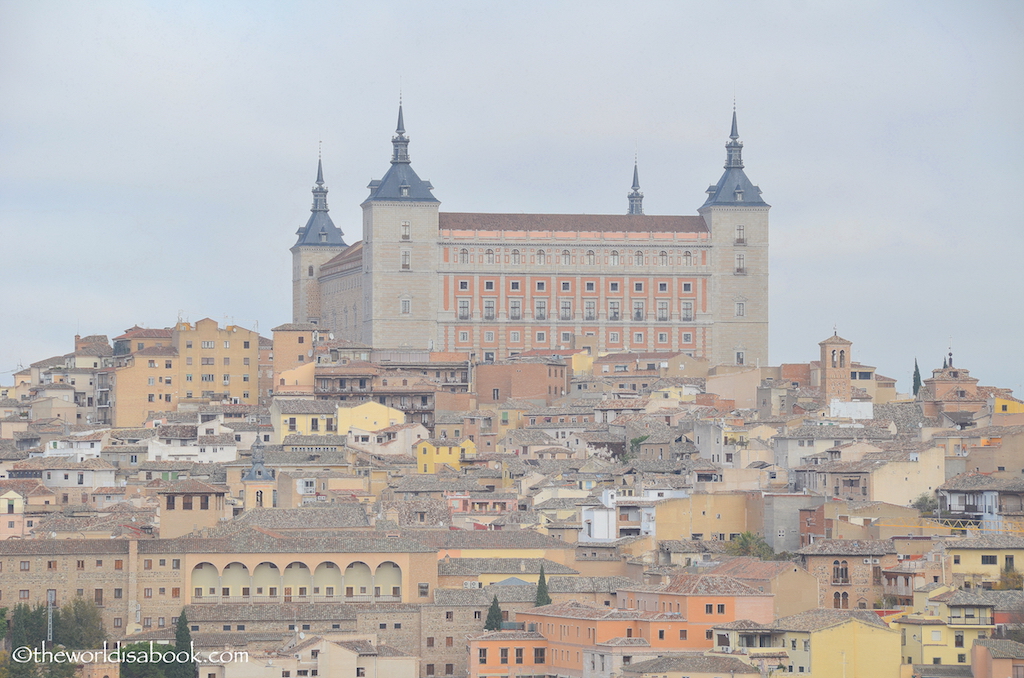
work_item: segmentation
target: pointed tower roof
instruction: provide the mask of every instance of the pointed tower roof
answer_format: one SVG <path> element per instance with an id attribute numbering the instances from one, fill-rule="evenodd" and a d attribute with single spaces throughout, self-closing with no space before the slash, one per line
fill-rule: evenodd
<path id="1" fill-rule="evenodd" d="M 643 215 L 643 210 L 642 206 L 643 194 L 640 190 L 640 186 L 638 176 L 638 162 L 635 158 L 634 166 L 632 190 L 628 195 L 629 207 L 627 214 L 634 215 Z"/>
<path id="2" fill-rule="evenodd" d="M 251 455 L 252 465 L 241 478 L 242 481 L 259 482 L 268 482 L 273 480 L 274 476 L 273 470 L 267 469 L 264 465 L 264 446 L 258 434 L 256 439 L 251 447 Z"/>
<path id="3" fill-rule="evenodd" d="M 409 140 L 405 133 L 403 108 L 400 102 L 395 136 L 392 138 L 393 150 L 391 167 L 381 180 L 372 180 L 368 186 L 370 193 L 366 201 L 392 201 L 439 202 L 432 193 L 433 188 L 429 181 L 421 180 L 411 166 L 408 150 Z"/>
<path id="4" fill-rule="evenodd" d="M 328 189 L 323 180 L 322 158 L 318 158 L 317 178 L 312 191 L 313 196 L 312 213 L 305 226 L 297 230 L 298 239 L 294 246 L 314 245 L 322 247 L 346 247 L 341 230 L 334 225 L 328 213 L 327 197 Z"/>
<path id="5" fill-rule="evenodd" d="M 743 145 L 739 140 L 736 112 L 734 108 L 731 125 L 730 140 L 726 145 L 727 157 L 724 167 L 725 172 L 717 183 L 707 189 L 708 197 L 704 205 L 741 204 L 759 206 L 768 206 L 761 197 L 761 190 L 749 180 L 743 170 L 742 151 Z"/>

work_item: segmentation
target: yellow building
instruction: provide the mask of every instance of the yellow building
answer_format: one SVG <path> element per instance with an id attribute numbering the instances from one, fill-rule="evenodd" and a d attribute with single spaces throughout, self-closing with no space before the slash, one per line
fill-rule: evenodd
<path id="1" fill-rule="evenodd" d="M 713 656 L 727 655 L 742 657 L 767 672 L 800 674 L 817 678 L 900 678 L 901 633 L 891 628 L 879 617 L 869 610 L 814 609 L 777 620 L 774 624 L 762 626 L 746 620 L 737 621 L 713 628 L 715 648 L 706 654 Z"/>
<path id="2" fill-rule="evenodd" d="M 215 320 L 207 318 L 192 324 L 179 321 L 172 334 L 172 343 L 178 352 L 181 377 L 178 383 L 182 399 L 226 401 L 243 404 L 258 404 L 258 390 L 259 336 L 256 332 L 232 325 L 220 328 Z"/>
<path id="3" fill-rule="evenodd" d="M 270 408 L 271 420 L 274 430 L 272 441 L 279 445 L 287 435 L 346 435 L 353 426 L 365 430 L 376 431 L 389 426 L 405 423 L 405 412 L 373 401 L 316 400 L 293 398 L 274 398 Z"/>
<path id="4" fill-rule="evenodd" d="M 1009 598 L 1016 599 L 1019 592 L 1001 592 L 972 589 L 963 590 L 945 586 L 935 586 L 928 591 L 915 591 L 915 612 L 893 620 L 892 626 L 902 633 L 903 662 L 907 664 L 939 664 L 964 666 L 970 664 L 970 650 L 976 640 L 991 637 L 996 628 L 996 607 L 1016 606 Z"/>
<path id="5" fill-rule="evenodd" d="M 658 502 L 655 518 L 655 534 L 658 540 L 670 539 L 727 540 L 743 532 L 763 533 L 763 502 L 759 493 L 737 492 L 695 493 L 689 497 L 667 499 Z"/>
<path id="6" fill-rule="evenodd" d="M 446 465 L 457 471 L 461 469 L 462 459 L 476 455 L 476 447 L 475 442 L 467 438 L 450 439 L 446 438 L 435 438 L 418 441 L 414 446 L 414 452 L 417 462 L 416 473 L 431 474 L 436 473 L 442 465 Z"/>
<path id="7" fill-rule="evenodd" d="M 116 427 L 134 427 L 143 425 L 151 412 L 176 410 L 178 402 L 180 382 L 178 351 L 172 346 L 151 346 L 119 358 L 111 381 L 112 424 Z"/>
<path id="8" fill-rule="evenodd" d="M 247 404 L 257 404 L 258 333 L 235 326 L 219 327 L 217 322 L 207 318 L 192 324 L 180 321 L 172 330 L 149 330 L 134 328 L 114 341 L 114 372 L 110 379 L 112 413 L 112 422 L 115 427 L 131 427 L 143 425 L 151 412 L 176 410 L 180 402 L 229 402 Z"/>
<path id="9" fill-rule="evenodd" d="M 963 580 L 967 586 L 989 586 L 999 581 L 1004 570 L 1015 570 L 1018 563 L 1024 566 L 1024 537 L 1008 534 L 990 533 L 968 538 L 946 541 L 946 550 L 954 580 Z"/>

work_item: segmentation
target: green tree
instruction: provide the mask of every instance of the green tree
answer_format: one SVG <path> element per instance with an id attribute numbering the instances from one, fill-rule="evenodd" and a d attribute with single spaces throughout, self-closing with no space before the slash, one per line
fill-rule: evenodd
<path id="1" fill-rule="evenodd" d="M 775 552 L 762 536 L 753 532 L 748 531 L 739 534 L 736 538 L 728 542 L 725 547 L 728 554 L 736 556 L 748 556 L 763 559 L 771 559 Z"/>
<path id="2" fill-rule="evenodd" d="M 932 514 L 938 507 L 937 499 L 931 494 L 927 492 L 922 492 L 910 505 L 923 513 Z"/>
<path id="3" fill-rule="evenodd" d="M 495 595 L 489 608 L 487 618 L 484 626 L 485 630 L 500 630 L 502 623 L 502 612 L 497 597 Z"/>
<path id="4" fill-rule="evenodd" d="M 175 634 L 175 654 L 191 653 L 192 638 L 187 618 L 183 609 L 177 623 Z M 166 678 L 196 678 L 197 670 L 195 663 L 190 660 L 182 662 L 177 661 L 168 665 L 165 671 Z"/>
<path id="5" fill-rule="evenodd" d="M 46 638 L 46 627 L 45 606 L 39 605 L 34 607 L 27 604 L 18 604 L 13 609 L 9 617 L 8 637 L 10 642 L 9 646 L 12 650 L 25 646 L 37 649 Z M 35 664 L 31 662 L 9 662 L 9 678 L 37 678 L 39 673 Z"/>
<path id="6" fill-rule="evenodd" d="M 167 678 L 167 674 L 170 664 L 163 662 L 133 661 L 122 661 L 120 665 L 120 678 Z M 150 646 L 149 641 L 144 641 L 122 646 L 121 650 L 124 656 L 129 656 L 128 652 L 136 655 L 149 654 Z M 171 645 L 156 646 L 161 653 L 171 652 Z"/>
<path id="7" fill-rule="evenodd" d="M 59 611 L 59 615 L 55 610 L 54 621 L 54 640 L 69 649 L 91 649 L 100 648 L 107 637 L 103 624 L 100 609 L 93 601 L 80 597 L 76 597 L 63 605 Z"/>
<path id="8" fill-rule="evenodd" d="M 1001 573 L 999 581 L 994 583 L 993 588 L 997 590 L 1019 590 L 1024 589 L 1024 575 L 1014 569 L 1008 568 L 1004 568 Z"/>
<path id="9" fill-rule="evenodd" d="M 918 362 L 915 357 L 915 366 L 913 376 L 913 395 L 917 396 L 921 388 L 922 384 L 921 376 L 918 364 Z"/>
<path id="10" fill-rule="evenodd" d="M 628 454 L 621 461 L 625 461 L 638 458 L 640 453 L 640 445 L 650 437 L 649 435 L 643 435 L 630 440 L 630 445 Z"/>
<path id="11" fill-rule="evenodd" d="M 543 565 L 541 565 L 539 577 L 537 586 L 537 590 L 535 602 L 535 606 L 539 607 L 552 604 L 552 600 L 549 594 Z"/>

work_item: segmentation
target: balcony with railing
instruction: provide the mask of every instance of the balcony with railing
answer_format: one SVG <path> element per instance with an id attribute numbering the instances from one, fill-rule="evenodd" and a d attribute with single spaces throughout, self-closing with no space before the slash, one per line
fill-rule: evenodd
<path id="1" fill-rule="evenodd" d="M 995 626 L 994 618 L 987 616 L 965 617 L 954 617 L 950 616 L 947 623 L 950 626 Z"/>

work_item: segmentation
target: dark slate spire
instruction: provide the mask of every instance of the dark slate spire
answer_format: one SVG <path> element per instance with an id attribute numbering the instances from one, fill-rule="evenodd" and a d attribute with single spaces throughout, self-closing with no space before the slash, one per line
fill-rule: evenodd
<path id="1" fill-rule="evenodd" d="M 264 446 L 261 439 L 261 434 L 257 430 L 257 435 L 255 440 L 251 447 L 251 461 L 252 465 L 242 477 L 241 481 L 253 481 L 258 482 L 271 480 L 275 477 L 273 470 L 267 469 L 264 465 L 265 460 L 264 453 Z"/>
<path id="2" fill-rule="evenodd" d="M 638 164 L 636 159 L 634 165 L 632 191 L 628 194 L 629 206 L 627 214 L 632 215 L 643 215 L 642 203 L 643 199 L 643 193 L 639 191 L 640 187 L 638 176 Z"/>
<path id="3" fill-rule="evenodd" d="M 304 227 L 297 230 L 298 240 L 295 246 L 302 245 L 332 246 L 343 247 L 347 246 L 343 239 L 343 233 L 333 223 L 328 213 L 329 209 L 327 202 L 328 189 L 323 180 L 322 158 L 318 158 L 318 165 L 316 182 L 312 189 L 313 199 L 311 210 L 312 214 Z"/>
<path id="4" fill-rule="evenodd" d="M 718 183 L 710 186 L 707 190 L 708 197 L 704 205 L 725 204 L 741 204 L 760 206 L 766 205 L 762 198 L 760 189 L 751 183 L 743 171 L 742 151 L 743 145 L 739 140 L 736 112 L 734 108 L 732 119 L 730 141 L 726 143 L 727 157 L 724 167 L 725 171 Z"/>
<path id="5" fill-rule="evenodd" d="M 730 142 L 726 143 L 727 153 L 727 160 L 725 166 L 726 169 L 734 168 L 743 169 L 743 164 L 741 154 L 743 144 L 738 141 L 737 120 L 735 108 L 732 117 L 732 125 L 730 137 Z"/>
<path id="6" fill-rule="evenodd" d="M 422 202 L 438 202 L 431 192 L 433 188 L 429 181 L 421 180 L 411 166 L 408 150 L 409 139 L 405 133 L 403 108 L 400 101 L 398 121 L 395 135 L 392 139 L 393 151 L 391 167 L 382 179 L 371 181 L 368 187 L 371 192 L 367 200 L 376 201 L 408 200 Z"/>
<path id="7" fill-rule="evenodd" d="M 410 159 L 408 153 L 408 148 L 409 140 L 405 135 L 403 110 L 400 102 L 396 131 L 396 135 L 392 139 L 394 149 L 393 151 L 392 164 L 399 163 L 409 163 Z"/>

